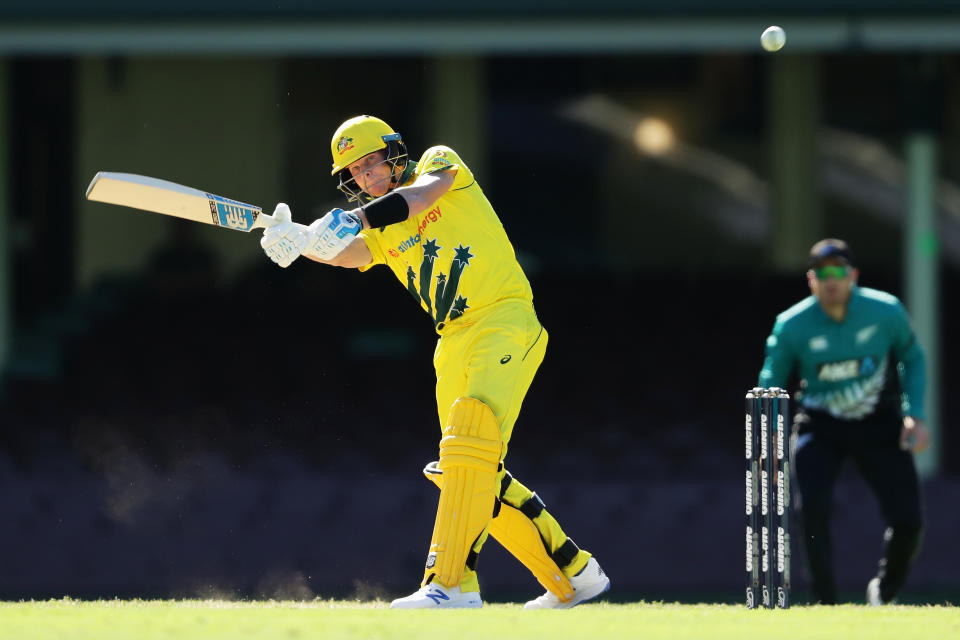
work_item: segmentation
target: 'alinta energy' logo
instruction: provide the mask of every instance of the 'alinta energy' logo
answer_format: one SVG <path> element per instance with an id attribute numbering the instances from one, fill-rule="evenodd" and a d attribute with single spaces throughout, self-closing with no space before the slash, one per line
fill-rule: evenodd
<path id="1" fill-rule="evenodd" d="M 346 151 L 354 148 L 353 142 L 353 138 L 343 136 L 337 143 L 338 155 L 343 155 Z"/>
<path id="2" fill-rule="evenodd" d="M 437 206 L 425 214 L 420 214 L 424 216 L 417 229 L 418 233 L 401 242 L 396 248 L 389 248 L 388 253 L 391 257 L 396 258 L 409 249 L 421 243 L 421 235 L 429 224 L 438 222 L 442 217 L 441 207 Z"/>

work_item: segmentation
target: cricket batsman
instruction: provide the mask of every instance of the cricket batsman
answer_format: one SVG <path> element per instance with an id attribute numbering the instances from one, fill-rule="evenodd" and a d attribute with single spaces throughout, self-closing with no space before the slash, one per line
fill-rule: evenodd
<path id="1" fill-rule="evenodd" d="M 884 537 L 884 552 L 876 575 L 867 584 L 866 599 L 872 606 L 891 602 L 905 582 L 922 536 L 923 522 L 919 484 L 912 454 L 927 447 L 929 436 L 924 423 L 925 359 L 903 305 L 892 294 L 856 285 L 859 274 L 847 242 L 825 238 L 811 247 L 807 279 L 812 295 L 778 315 L 766 345 L 766 358 L 759 376 L 759 387 L 786 387 L 792 374 L 801 379 L 795 423 L 794 461 L 799 495 L 799 508 L 815 601 L 824 604 L 836 604 L 830 526 L 833 487 L 843 462 L 852 459 L 879 502 L 887 527 Z"/>
<path id="2" fill-rule="evenodd" d="M 467 165 L 447 146 L 429 148 L 416 163 L 409 159 L 402 137 L 380 118 L 363 115 L 348 119 L 336 130 L 331 141 L 332 175 L 339 178 L 339 188 L 357 208 L 347 211 L 336 208 L 308 226 L 291 222 L 289 208 L 281 202 L 274 213 L 282 222 L 266 230 L 260 243 L 272 261 L 285 268 L 301 255 L 321 263 L 365 271 L 376 265 L 386 265 L 430 318 L 439 337 L 434 354 L 437 404 L 441 430 L 439 460 L 428 464 L 423 473 L 441 490 L 421 587 L 411 595 L 393 601 L 390 608 L 474 608 L 482 606 L 476 569 L 478 555 L 488 535 L 492 535 L 527 568 L 547 591 L 524 606 L 528 608 L 568 608 L 608 591 L 610 582 L 595 559 L 568 537 L 537 495 L 503 468 L 507 447 L 525 395 L 545 354 L 548 335 L 534 311 L 532 290 L 499 219 Z"/>

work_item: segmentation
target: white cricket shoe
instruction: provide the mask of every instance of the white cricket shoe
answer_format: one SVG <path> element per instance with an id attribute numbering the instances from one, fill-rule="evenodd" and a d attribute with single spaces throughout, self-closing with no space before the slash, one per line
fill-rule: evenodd
<path id="1" fill-rule="evenodd" d="M 591 557 L 586 566 L 577 574 L 569 580 L 574 589 L 574 597 L 569 601 L 563 602 L 555 595 L 549 591 L 535 599 L 525 603 L 524 609 L 563 609 L 572 607 L 596 597 L 610 589 L 610 581 L 601 568 L 595 558 Z"/>
<path id="2" fill-rule="evenodd" d="M 880 581 L 879 577 L 873 577 L 868 583 L 866 591 L 866 597 L 867 603 L 871 606 L 880 606 L 884 604 L 881 597 L 880 588 Z"/>
<path id="3" fill-rule="evenodd" d="M 474 591 L 462 593 L 459 587 L 447 588 L 439 584 L 433 583 L 424 586 L 409 596 L 393 600 L 389 608 L 406 609 L 472 608 L 479 608 L 483 605 L 479 592 Z"/>

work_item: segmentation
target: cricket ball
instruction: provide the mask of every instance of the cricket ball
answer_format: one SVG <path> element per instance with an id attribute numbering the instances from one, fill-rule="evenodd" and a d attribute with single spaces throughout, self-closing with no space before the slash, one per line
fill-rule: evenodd
<path id="1" fill-rule="evenodd" d="M 786 38 L 784 30 L 780 26 L 772 25 L 763 31 L 761 38 L 761 46 L 767 51 L 772 52 L 780 50 L 784 46 Z"/>

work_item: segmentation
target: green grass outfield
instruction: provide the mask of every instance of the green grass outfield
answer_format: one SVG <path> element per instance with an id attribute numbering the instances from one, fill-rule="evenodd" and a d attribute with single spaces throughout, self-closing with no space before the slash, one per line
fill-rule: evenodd
<path id="1" fill-rule="evenodd" d="M 81 638 L 94 640 L 175 638 L 180 640 L 232 638 L 256 640 L 357 638 L 401 640 L 426 637 L 431 640 L 588 638 L 593 639 L 742 639 L 748 636 L 796 639 L 819 638 L 890 640 L 960 638 L 960 609 L 952 606 L 890 606 L 877 608 L 855 605 L 829 607 L 796 606 L 788 610 L 749 610 L 737 605 L 677 604 L 665 603 L 589 604 L 563 611 L 525 611 L 518 605 L 493 604 L 480 610 L 392 611 L 382 602 L 316 600 L 308 602 L 247 601 L 83 601 L 66 599 L 61 600 L 0 603 L 0 637 L 19 640 Z"/>

